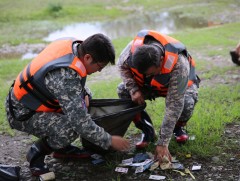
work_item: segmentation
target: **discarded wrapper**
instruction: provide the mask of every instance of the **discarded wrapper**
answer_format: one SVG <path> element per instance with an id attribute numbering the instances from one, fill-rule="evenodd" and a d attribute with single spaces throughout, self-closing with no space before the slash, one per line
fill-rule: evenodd
<path id="1" fill-rule="evenodd" d="M 183 164 L 179 163 L 172 163 L 172 168 L 178 170 L 183 170 L 184 168 Z"/>
<path id="2" fill-rule="evenodd" d="M 152 164 L 149 170 L 152 171 L 157 168 L 159 167 L 159 161 L 157 161 L 153 164 Z"/>
<path id="3" fill-rule="evenodd" d="M 172 157 L 172 163 L 178 163 L 179 161 L 175 158 L 177 157 Z"/>
<path id="4" fill-rule="evenodd" d="M 150 162 L 144 165 L 143 166 L 143 171 L 144 171 L 148 169 L 154 164 L 154 160 L 151 160 Z"/>
<path id="5" fill-rule="evenodd" d="M 145 161 L 145 160 L 150 158 L 150 156 L 148 154 L 144 153 L 139 153 L 135 155 L 133 159 L 133 162 L 137 162 L 137 163 Z"/>
<path id="6" fill-rule="evenodd" d="M 191 154 L 186 154 L 185 157 L 187 158 L 191 158 Z"/>
<path id="7" fill-rule="evenodd" d="M 128 168 L 120 167 L 116 167 L 115 170 L 117 172 L 123 173 L 127 173 L 128 172 Z"/>
<path id="8" fill-rule="evenodd" d="M 133 167 L 143 166 L 149 163 L 150 162 L 152 162 L 152 159 L 147 159 L 143 162 L 137 163 L 133 163 L 130 165 L 128 166 L 135 166 Z"/>
<path id="9" fill-rule="evenodd" d="M 42 181 L 47 181 L 54 180 L 55 179 L 55 175 L 54 172 L 50 172 L 43 174 L 39 176 L 39 180 Z"/>
<path id="10" fill-rule="evenodd" d="M 189 169 L 185 169 L 185 173 L 190 174 L 190 176 L 191 176 L 194 181 L 195 179 L 195 178 L 193 174 L 191 173 Z"/>
<path id="11" fill-rule="evenodd" d="M 201 170 L 201 165 L 193 165 L 191 170 L 194 171 Z"/>
<path id="12" fill-rule="evenodd" d="M 166 177 L 165 176 L 155 175 L 150 175 L 149 179 L 156 180 L 164 180 Z"/>
<path id="13" fill-rule="evenodd" d="M 129 159 L 122 160 L 122 163 L 119 165 L 124 166 L 128 166 L 132 164 L 133 160 L 133 158 L 129 158 Z"/>
<path id="14" fill-rule="evenodd" d="M 172 167 L 172 165 L 167 156 L 164 156 L 162 160 L 162 164 L 161 162 L 160 167 L 162 170 L 171 169 Z"/>
<path id="15" fill-rule="evenodd" d="M 137 167 L 135 171 L 135 173 L 140 173 L 144 171 L 144 168 L 142 164 L 141 166 Z"/>

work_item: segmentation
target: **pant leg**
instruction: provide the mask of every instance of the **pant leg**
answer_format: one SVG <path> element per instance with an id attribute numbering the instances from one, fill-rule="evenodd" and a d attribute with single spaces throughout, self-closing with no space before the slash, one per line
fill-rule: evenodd
<path id="1" fill-rule="evenodd" d="M 184 107 L 181 115 L 179 119 L 178 118 L 178 122 L 182 122 L 186 123 L 192 116 L 194 109 L 195 106 L 198 100 L 198 89 L 196 84 L 193 84 L 191 87 L 187 88 L 184 101 Z"/>
<path id="2" fill-rule="evenodd" d="M 59 149 L 67 146 L 72 143 L 72 142 L 78 138 L 78 134 L 73 130 L 73 126 L 69 122 L 66 116 L 62 114 L 58 113 L 46 112 L 37 113 L 35 114 L 28 120 L 20 122 L 18 121 L 11 121 L 12 126 L 16 129 L 33 135 L 39 138 L 47 138 L 47 141 L 50 147 L 54 149 Z"/>

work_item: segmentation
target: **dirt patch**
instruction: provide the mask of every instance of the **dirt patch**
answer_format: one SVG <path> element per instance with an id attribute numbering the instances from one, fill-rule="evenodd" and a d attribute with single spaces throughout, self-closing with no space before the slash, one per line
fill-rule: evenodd
<path id="1" fill-rule="evenodd" d="M 111 153 L 104 156 L 105 163 L 98 165 L 94 165 L 91 159 L 73 160 L 63 160 L 55 159 L 50 156 L 47 157 L 45 161 L 55 173 L 57 181 L 69 181 L 84 180 L 88 181 L 99 180 L 148 180 L 150 175 L 164 175 L 169 180 L 175 180 L 179 181 L 192 180 L 191 175 L 182 176 L 178 173 L 171 170 L 164 171 L 159 169 L 152 171 L 153 172 L 147 171 L 135 175 L 135 168 L 130 168 L 127 174 L 119 174 L 114 171 L 115 167 L 124 159 L 131 158 L 135 154 L 134 149 L 134 145 L 140 137 L 136 135 L 131 138 L 132 142 L 132 150 L 126 153 Z M 236 122 L 227 125 L 222 137 L 225 144 L 220 145 L 224 151 L 221 155 L 216 155 L 211 158 L 207 158 L 203 159 L 192 156 L 191 158 L 181 160 L 181 163 L 187 168 L 191 169 L 193 165 L 201 165 L 201 171 L 191 171 L 197 180 L 223 180 L 240 181 L 240 149 L 239 151 L 240 143 L 240 122 Z M 26 151 L 30 148 L 32 141 L 28 135 L 17 131 L 15 136 L 13 137 L 5 135 L 0 135 L 1 142 L 0 149 L 0 162 L 4 164 L 9 164 L 21 166 L 21 181 L 34 181 L 39 179 L 35 177 L 32 177 L 28 168 L 28 164 L 25 159 Z"/>

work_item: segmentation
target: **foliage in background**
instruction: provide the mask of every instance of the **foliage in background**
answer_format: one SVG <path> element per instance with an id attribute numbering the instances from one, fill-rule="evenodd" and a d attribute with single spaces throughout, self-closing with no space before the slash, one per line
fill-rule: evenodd
<path id="1" fill-rule="evenodd" d="M 163 12 L 167 11 L 176 13 L 176 15 L 182 18 L 182 21 L 186 21 L 186 17 L 197 18 L 202 18 L 208 21 L 227 22 L 238 22 L 238 16 L 235 16 L 235 19 L 228 20 L 229 12 L 239 11 L 240 1 L 236 0 L 227 0 L 215 1 L 201 0 L 203 1 L 195 0 L 180 0 L 182 1 L 174 0 L 170 1 L 164 0 L 151 0 L 143 1 L 133 0 L 129 1 L 121 0 L 123 1 L 115 0 L 85 0 L 81 1 L 71 0 L 67 1 L 61 0 L 43 0 L 39 1 L 35 0 L 24 0 L 18 1 L 0 0 L 0 44 L 9 43 L 14 45 L 24 42 L 28 43 L 33 42 L 43 42 L 42 38 L 52 32 L 72 23 L 80 22 L 99 21 L 106 21 L 115 19 L 120 17 L 123 18 L 129 15 L 137 15 L 149 12 Z M 224 19 L 218 20 L 223 17 L 221 13 L 224 13 Z M 228 11 L 224 12 L 227 7 Z"/>

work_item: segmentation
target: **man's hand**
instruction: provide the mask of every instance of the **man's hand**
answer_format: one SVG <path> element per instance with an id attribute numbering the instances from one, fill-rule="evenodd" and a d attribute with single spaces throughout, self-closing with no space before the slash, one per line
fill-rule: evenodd
<path id="1" fill-rule="evenodd" d="M 143 96 L 141 91 L 139 90 L 135 92 L 131 95 L 131 97 L 132 101 L 138 104 L 139 105 L 145 104 L 144 96 Z"/>
<path id="2" fill-rule="evenodd" d="M 168 149 L 168 146 L 162 146 L 158 145 L 157 147 L 156 145 L 155 155 L 155 159 L 158 159 L 159 160 L 159 164 L 161 164 L 163 161 L 163 157 L 166 156 L 170 162 L 172 161 L 172 157 Z"/>
<path id="3" fill-rule="evenodd" d="M 130 148 L 130 144 L 128 140 L 123 138 L 119 136 L 112 136 L 112 138 L 111 147 L 116 150 L 121 151 L 126 151 Z"/>

